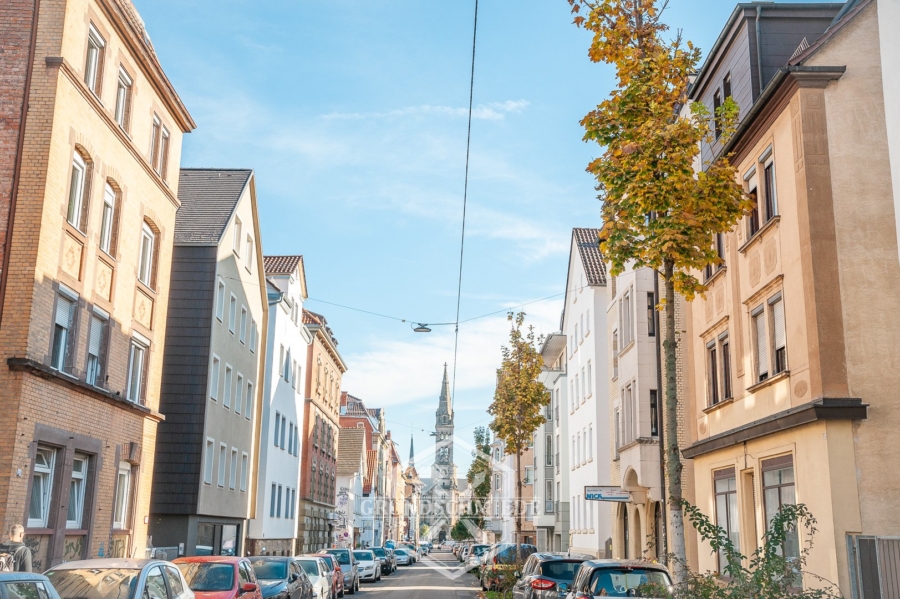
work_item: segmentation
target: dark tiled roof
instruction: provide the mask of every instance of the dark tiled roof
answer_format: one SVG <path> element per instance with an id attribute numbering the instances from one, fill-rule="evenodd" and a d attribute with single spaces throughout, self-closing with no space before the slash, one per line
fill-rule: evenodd
<path id="1" fill-rule="evenodd" d="M 180 172 L 178 194 L 181 205 L 176 214 L 175 237 L 175 244 L 218 245 L 244 189 L 253 173 L 251 169 L 182 169 Z"/>
<path id="2" fill-rule="evenodd" d="M 593 228 L 573 228 L 573 236 L 577 245 L 589 285 L 605 285 L 607 281 L 607 273 L 605 264 L 599 246 L 599 241 L 598 236 L 601 230 Z"/>
<path id="3" fill-rule="evenodd" d="M 339 435 L 338 457 L 336 471 L 337 475 L 347 475 L 351 476 L 358 471 L 364 455 L 365 435 L 365 431 L 361 429 L 346 428 L 342 428 Z"/>
<path id="4" fill-rule="evenodd" d="M 264 256 L 264 267 L 266 275 L 287 275 L 291 274 L 296 270 L 298 265 L 303 261 L 303 255 L 293 255 L 289 256 Z"/>

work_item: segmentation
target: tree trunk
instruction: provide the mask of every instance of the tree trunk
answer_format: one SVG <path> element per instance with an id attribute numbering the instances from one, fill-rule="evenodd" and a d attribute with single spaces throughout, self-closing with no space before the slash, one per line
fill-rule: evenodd
<path id="1" fill-rule="evenodd" d="M 668 504 L 670 524 L 668 533 L 671 551 L 674 555 L 672 571 L 676 584 L 682 583 L 685 579 L 687 565 L 682 502 L 682 484 L 681 475 L 683 467 L 681 462 L 678 438 L 678 402 L 676 369 L 677 365 L 675 316 L 674 263 L 667 260 L 664 265 L 664 275 L 666 299 L 666 327 L 664 344 L 666 367 L 666 430 L 667 460 L 666 469 L 668 477 L 667 481 L 669 500 Z"/>
<path id="2" fill-rule="evenodd" d="M 521 458 L 522 452 L 520 449 L 516 454 L 516 487 L 515 510 L 515 536 L 514 543 L 518 545 L 521 541 L 522 517 L 521 513 L 523 484 L 521 474 Z M 519 563 L 519 552 L 517 546 L 516 551 L 516 562 Z"/>

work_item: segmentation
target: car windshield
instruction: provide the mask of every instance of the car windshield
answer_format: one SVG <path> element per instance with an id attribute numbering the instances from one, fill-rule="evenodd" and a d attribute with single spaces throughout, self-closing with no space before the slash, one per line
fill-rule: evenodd
<path id="1" fill-rule="evenodd" d="M 477 545 L 473 547 L 472 551 L 476 556 L 480 556 L 482 555 L 489 550 L 489 546 L 487 545 Z"/>
<path id="2" fill-rule="evenodd" d="M 407 551 L 403 549 L 396 549 L 395 552 L 395 554 L 404 556 L 408 555 Z"/>
<path id="3" fill-rule="evenodd" d="M 72 569 L 49 570 L 46 574 L 62 599 L 133 599 L 141 569 L 121 568 L 80 568 Z"/>
<path id="4" fill-rule="evenodd" d="M 337 558 L 339 564 L 344 565 L 350 565 L 349 550 L 325 550 L 326 553 L 333 555 Z"/>
<path id="5" fill-rule="evenodd" d="M 658 597 L 661 590 L 670 588 L 671 583 L 667 574 L 663 571 L 639 568 L 624 569 L 599 569 L 592 574 L 590 589 L 591 595 L 615 597 Z"/>
<path id="6" fill-rule="evenodd" d="M 252 560 L 251 564 L 258 579 L 267 580 L 285 580 L 287 577 L 287 563 L 283 561 L 278 561 L 262 559 Z"/>
<path id="7" fill-rule="evenodd" d="M 333 555 L 327 554 L 319 556 L 324 560 L 326 564 L 329 569 L 334 569 L 337 563 L 336 561 L 331 561 L 335 559 Z"/>
<path id="8" fill-rule="evenodd" d="M 374 561 L 374 554 L 370 551 L 354 551 L 353 553 L 356 560 L 361 561 Z"/>
<path id="9" fill-rule="evenodd" d="M 318 563 L 314 560 L 298 560 L 299 564 L 307 575 L 312 578 L 313 577 L 318 577 L 319 575 Z"/>
<path id="10" fill-rule="evenodd" d="M 576 573 L 581 565 L 582 561 L 557 561 L 555 560 L 541 563 L 541 574 L 546 577 L 561 581 L 572 581 Z"/>
<path id="11" fill-rule="evenodd" d="M 181 571 L 191 590 L 196 591 L 224 591 L 231 590 L 234 586 L 234 565 L 225 563 L 195 562 L 176 564 Z"/>
<path id="12" fill-rule="evenodd" d="M 371 550 L 376 556 L 381 557 L 385 557 L 386 553 L 384 549 L 382 548 L 374 548 Z"/>

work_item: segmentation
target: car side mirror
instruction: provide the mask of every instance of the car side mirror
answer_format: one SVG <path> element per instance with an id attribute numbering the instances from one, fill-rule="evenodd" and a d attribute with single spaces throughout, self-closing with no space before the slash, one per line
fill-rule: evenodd
<path id="1" fill-rule="evenodd" d="M 296 573 L 292 573 L 289 580 L 292 582 L 294 582 L 299 579 L 299 575 Z"/>
<path id="2" fill-rule="evenodd" d="M 257 591 L 259 587 L 256 583 L 248 582 L 241 585 L 241 594 L 246 593 L 251 593 Z"/>

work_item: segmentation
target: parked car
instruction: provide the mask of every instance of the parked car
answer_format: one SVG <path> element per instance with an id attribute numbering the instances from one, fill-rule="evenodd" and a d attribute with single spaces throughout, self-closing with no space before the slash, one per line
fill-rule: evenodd
<path id="1" fill-rule="evenodd" d="M 467 544 L 460 549 L 458 556 L 458 561 L 465 563 L 467 557 L 470 551 L 472 546 L 471 544 Z"/>
<path id="2" fill-rule="evenodd" d="M 376 582 L 381 581 L 381 569 L 379 561 L 371 550 L 354 550 L 353 555 L 358 564 L 359 574 L 360 580 Z"/>
<path id="3" fill-rule="evenodd" d="M 568 591 L 567 599 L 584 599 L 596 597 L 648 597 L 652 595 L 643 595 L 641 587 L 651 585 L 672 591 L 672 583 L 667 569 L 660 564 L 648 562 L 627 560 L 590 560 L 582 563 Z"/>
<path id="4" fill-rule="evenodd" d="M 557 599 L 571 584 L 583 562 L 591 560 L 592 556 L 586 555 L 557 553 L 534 553 L 527 558 L 512 590 L 513 599 Z"/>
<path id="5" fill-rule="evenodd" d="M 146 599 L 194 599 L 195 595 L 185 580 L 178 567 L 168 561 L 143 559 L 100 558 L 67 562 L 53 567 L 44 573 L 62 599 L 119 599 L 127 597 L 140 597 Z"/>
<path id="6" fill-rule="evenodd" d="M 247 558 L 224 556 L 196 556 L 174 559 L 173 563 L 177 565 L 189 587 L 194 593 L 197 599 L 239 599 L 262 599 L 261 589 L 250 562 Z"/>
<path id="7" fill-rule="evenodd" d="M 329 554 L 321 554 L 315 554 L 324 560 L 332 570 L 333 574 L 332 579 L 332 597 L 339 598 L 343 598 L 345 594 L 344 585 L 344 579 L 342 570 L 336 556 Z"/>
<path id="8" fill-rule="evenodd" d="M 412 558 L 410 554 L 406 549 L 402 548 L 398 548 L 394 550 L 395 557 L 398 565 L 410 566 L 413 562 Z"/>
<path id="9" fill-rule="evenodd" d="M 59 595 L 48 578 L 41 574 L 37 573 L 15 572 L 2 572 L 0 575 L 0 586 L 2 589 L 0 596 L 11 599 L 18 598 L 28 598 L 41 597 L 51 599 L 60 599 Z"/>
<path id="10" fill-rule="evenodd" d="M 413 563 L 417 562 L 419 558 L 418 552 L 415 546 L 411 544 L 407 543 L 401 543 L 398 547 L 405 549 L 409 553 L 412 558 Z"/>
<path id="11" fill-rule="evenodd" d="M 355 594 L 359 589 L 359 573 L 356 561 L 353 556 L 353 552 L 349 549 L 335 548 L 320 550 L 319 554 L 330 554 L 335 556 L 339 564 L 342 571 L 344 587 L 349 594 Z"/>
<path id="12" fill-rule="evenodd" d="M 389 575 L 396 570 L 396 560 L 391 550 L 383 547 L 375 547 L 370 549 L 380 561 L 382 574 Z"/>
<path id="13" fill-rule="evenodd" d="M 334 599 L 333 590 L 333 579 L 335 574 L 331 566 L 320 556 L 296 556 L 296 562 L 308 577 L 312 585 L 313 595 L 314 599 Z"/>
<path id="14" fill-rule="evenodd" d="M 314 599 L 311 581 L 293 557 L 283 556 L 254 556 L 249 559 L 261 587 L 263 599 Z"/>
<path id="15" fill-rule="evenodd" d="M 528 544 L 521 544 L 501 543 L 495 545 L 482 556 L 482 563 L 479 575 L 481 582 L 482 590 L 492 590 L 510 571 L 515 571 L 517 564 L 522 565 L 530 555 L 536 552 L 536 546 Z"/>
<path id="16" fill-rule="evenodd" d="M 465 564 L 467 569 L 473 569 L 479 567 L 481 564 L 481 557 L 490 549 L 490 545 L 484 544 L 473 544 L 467 556 Z"/>

